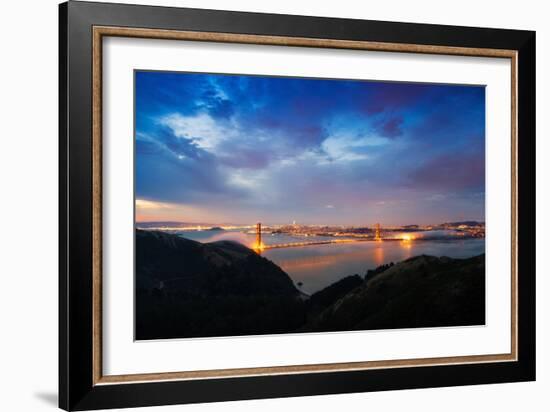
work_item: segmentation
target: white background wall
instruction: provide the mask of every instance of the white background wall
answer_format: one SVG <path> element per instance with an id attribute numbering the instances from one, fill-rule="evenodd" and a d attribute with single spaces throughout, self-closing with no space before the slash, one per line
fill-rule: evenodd
<path id="1" fill-rule="evenodd" d="M 0 310 L 0 410 L 41 412 L 54 409 L 57 402 L 57 76 L 57 0 L 28 0 L 3 3 L 0 28 L 1 55 L 0 74 Z M 545 236 L 550 230 L 548 213 L 550 197 L 546 179 L 550 176 L 547 114 L 549 110 L 550 30 L 545 2 L 539 0 L 497 1 L 462 0 L 458 2 L 393 0 L 366 2 L 354 0 L 323 1 L 317 0 L 281 0 L 266 2 L 247 0 L 159 1 L 149 0 L 143 3 L 219 9 L 461 25 L 529 29 L 537 31 L 537 170 L 537 237 L 538 381 L 534 383 L 510 384 L 282 399 L 154 408 L 146 410 L 185 411 L 222 411 L 337 410 L 356 411 L 370 410 L 449 411 L 481 410 L 512 411 L 522 410 L 537 411 L 548 410 L 549 403 L 546 393 L 550 388 L 550 356 L 548 352 L 550 333 L 548 263 L 544 258 L 549 244 Z"/>

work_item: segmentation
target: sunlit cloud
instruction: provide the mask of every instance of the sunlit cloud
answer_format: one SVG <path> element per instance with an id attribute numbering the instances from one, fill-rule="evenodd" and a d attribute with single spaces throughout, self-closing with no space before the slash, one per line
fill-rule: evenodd
<path id="1" fill-rule="evenodd" d="M 330 223 L 376 220 L 392 222 L 424 223 L 461 216 L 476 219 L 484 219 L 484 89 L 477 87 L 300 79 L 222 75 L 139 72 L 136 78 L 136 197 L 146 203 L 135 205 L 138 216 L 149 220 L 162 217 L 178 220 L 240 222 L 258 219 L 280 223 L 296 218 L 305 223 L 325 222 Z"/>
<path id="2" fill-rule="evenodd" d="M 138 212 L 142 212 L 150 210 L 160 210 L 173 209 L 179 206 L 173 204 L 160 202 L 141 199 L 136 199 L 135 205 Z"/>
<path id="3" fill-rule="evenodd" d="M 195 222 L 199 222 L 212 219 L 218 219 L 220 215 L 212 212 L 208 209 L 189 205 L 175 203 L 161 202 L 142 199 L 137 198 L 135 203 L 136 209 L 136 221 L 140 222 L 161 221 L 172 221 Z"/>
<path id="4" fill-rule="evenodd" d="M 177 113 L 173 113 L 159 119 L 159 123 L 172 129 L 174 133 L 177 137 L 190 140 L 202 149 L 209 150 L 215 149 L 223 140 L 231 138 L 235 133 L 232 128 L 227 128 L 222 126 L 215 120 L 207 114 L 202 113 L 192 116 L 183 116 Z"/>
<path id="5" fill-rule="evenodd" d="M 372 148 L 379 148 L 384 146 L 390 144 L 390 140 L 384 137 L 372 134 L 366 135 L 353 129 L 346 131 L 339 131 L 329 135 L 322 143 L 321 148 L 332 161 L 347 161 L 366 160 L 371 158 L 375 152 Z"/>

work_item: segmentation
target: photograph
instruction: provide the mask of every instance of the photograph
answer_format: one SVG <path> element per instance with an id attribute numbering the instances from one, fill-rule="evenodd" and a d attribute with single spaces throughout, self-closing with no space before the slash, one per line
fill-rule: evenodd
<path id="1" fill-rule="evenodd" d="M 6 278 L 26 282 L 29 276 L 16 272 L 30 263 L 38 283 L 23 296 L 10 286 L 7 309 L 35 302 L 26 319 L 8 318 L 15 325 L 6 376 L 35 394 L 31 402 L 22 402 L 21 392 L 11 391 L 12 404 L 34 411 L 55 405 L 66 411 L 175 406 L 219 411 L 227 407 L 280 411 L 286 402 L 291 410 L 377 409 L 470 410 L 485 405 L 504 411 L 519 411 L 527 399 L 542 400 L 548 382 L 540 382 L 539 338 L 547 332 L 538 313 L 546 313 L 537 275 L 537 235 L 548 232 L 536 212 L 537 172 L 538 147 L 536 114 L 543 78 L 537 48 L 550 34 L 542 13 L 532 13 L 536 7 L 515 7 L 494 14 L 494 7 L 478 3 L 452 9 L 397 0 L 401 5 L 328 3 L 326 9 L 291 2 L 222 4 L 146 0 L 137 4 L 71 0 L 60 4 L 47 32 L 46 1 L 32 14 L 21 39 L 8 35 L 19 64 L 3 66 L 24 76 L 4 75 L 14 89 L 9 105 L 21 110 L 20 120 L 4 139 L 22 147 L 6 152 L 6 181 L 17 190 L 2 203 L 25 213 L 5 213 L 7 240 L 21 246 L 21 254 L 6 254 L 14 263 Z M 31 253 L 29 219 L 37 220 L 48 241 Z M 21 89 L 48 92 L 33 106 Z M 48 259 L 57 269 L 57 283 L 44 273 Z M 58 133 L 57 146 L 44 137 Z M 23 348 L 25 361 L 12 355 Z"/>
<path id="2" fill-rule="evenodd" d="M 243 74 L 155 71 L 134 69 L 135 318 L 135 340 L 143 340 L 337 332 L 415 328 L 480 326 L 486 324 L 485 226 L 486 86 L 355 79 L 290 77 Z"/>

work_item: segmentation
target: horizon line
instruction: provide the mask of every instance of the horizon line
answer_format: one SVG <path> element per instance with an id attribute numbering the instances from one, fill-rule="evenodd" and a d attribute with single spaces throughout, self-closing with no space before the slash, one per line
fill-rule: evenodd
<path id="1" fill-rule="evenodd" d="M 438 225 L 450 223 L 469 222 L 485 223 L 485 220 L 473 219 L 466 219 L 452 220 L 452 219 L 441 222 L 433 223 L 416 223 L 400 224 L 376 222 L 368 224 L 346 223 L 302 223 L 298 222 L 294 223 L 277 223 L 257 221 L 250 223 L 219 222 L 215 223 L 209 222 L 190 222 L 186 221 L 164 220 L 139 221 L 135 220 L 135 225 L 142 224 L 165 224 L 169 223 L 176 224 L 182 224 L 202 226 L 252 226 L 258 223 L 268 226 L 283 226 L 287 225 L 310 226 L 369 226 L 378 224 L 388 226 L 423 226 Z"/>

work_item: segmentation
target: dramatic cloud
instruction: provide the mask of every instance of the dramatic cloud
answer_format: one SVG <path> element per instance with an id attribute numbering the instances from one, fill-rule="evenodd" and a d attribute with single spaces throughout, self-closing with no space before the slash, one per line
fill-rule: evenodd
<path id="1" fill-rule="evenodd" d="M 217 221 L 241 223 L 260 219 L 268 223 L 282 223 L 294 220 L 310 223 L 349 223 L 381 221 L 387 223 L 431 222 L 459 217 L 483 219 L 485 107 L 485 95 L 483 87 L 249 76 L 151 72 L 136 72 L 136 194 L 141 201 L 143 218 L 170 216 L 170 220 L 203 221 L 209 218 Z M 160 205 L 155 210 L 147 205 Z"/>

